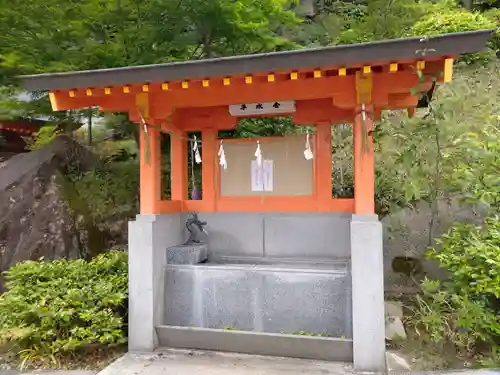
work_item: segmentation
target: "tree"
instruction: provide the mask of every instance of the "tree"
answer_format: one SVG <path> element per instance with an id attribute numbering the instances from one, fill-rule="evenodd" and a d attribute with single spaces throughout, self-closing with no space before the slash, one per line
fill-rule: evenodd
<path id="1" fill-rule="evenodd" d="M 290 8 L 297 0 L 174 0 L 65 0 L 26 0 L 0 1 L 0 67 L 2 74 L 0 83 L 10 81 L 14 75 L 139 65 L 247 53 L 263 52 L 299 47 L 281 35 L 284 29 L 296 26 L 300 21 Z M 28 115 L 52 115 L 47 98 L 42 95 L 26 109 Z M 64 116 L 65 120 L 73 116 Z"/>

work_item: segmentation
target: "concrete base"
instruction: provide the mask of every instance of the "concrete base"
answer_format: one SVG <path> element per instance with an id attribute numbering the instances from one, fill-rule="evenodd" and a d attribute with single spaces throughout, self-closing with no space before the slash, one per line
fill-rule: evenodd
<path id="1" fill-rule="evenodd" d="M 382 224 L 378 221 L 378 217 L 374 215 L 353 215 L 351 223 L 351 256 L 352 278 L 353 324 L 353 353 L 355 370 L 361 372 L 386 372 L 385 347 L 384 285 L 383 280 L 383 251 Z"/>
<path id="2" fill-rule="evenodd" d="M 201 349 L 252 354 L 311 359 L 347 362 L 352 362 L 352 340 L 331 338 L 263 333 L 252 332 L 183 327 L 162 326 L 157 328 L 159 338 L 162 345 L 172 348 L 180 348 Z"/>
<path id="3" fill-rule="evenodd" d="M 293 259 L 302 258 L 319 264 L 351 256 L 352 294 L 352 329 L 354 366 L 357 371 L 384 372 L 386 368 L 385 357 L 382 227 L 376 216 L 353 215 L 350 224 L 347 217 L 340 215 L 304 215 L 280 214 L 247 216 L 234 213 L 230 215 L 215 215 L 201 219 L 208 220 L 209 250 L 216 253 L 212 259 L 235 256 L 257 258 Z M 159 340 L 155 328 L 164 325 L 171 300 L 166 289 L 166 248 L 184 243 L 184 214 L 164 215 L 139 215 L 136 221 L 129 223 L 129 350 L 134 351 L 152 351 L 158 346 Z M 240 301 L 235 306 L 244 306 L 260 288 L 250 283 L 250 288 L 237 289 L 260 271 L 269 282 L 269 288 L 262 290 L 263 298 L 254 300 L 270 305 L 260 310 L 265 312 L 267 307 L 276 325 L 271 329 L 276 332 L 294 327 L 287 323 L 294 315 L 289 311 L 305 311 L 302 322 L 314 322 L 308 309 L 301 307 L 317 300 L 325 300 L 325 306 L 341 306 L 339 290 L 332 294 L 331 279 L 337 283 L 347 276 L 321 276 L 312 288 L 297 288 L 309 285 L 303 282 L 303 274 L 318 272 L 312 267 L 295 271 L 253 267 L 249 275 L 249 265 L 242 264 L 241 269 L 233 265 L 232 273 L 241 274 L 245 282 L 236 284 L 226 276 L 216 277 L 219 270 L 209 269 L 209 265 L 171 266 L 179 273 L 182 267 L 206 267 L 205 271 L 212 274 L 207 287 L 214 299 L 213 314 L 216 320 L 220 318 L 220 295 L 225 290 Z M 248 312 L 252 309 L 244 308 L 249 318 L 248 326 L 237 327 L 230 321 L 228 325 L 238 328 L 260 331 L 270 331 L 265 326 L 267 314 L 251 316 Z M 207 306 L 199 303 L 206 292 L 202 287 L 195 295 L 195 289 L 183 288 L 184 300 L 197 301 L 193 306 Z M 324 315 L 331 321 L 331 314 L 322 314 L 321 308 L 312 314 L 319 320 Z M 298 328 L 312 332 L 318 330 L 312 325 Z M 252 226 L 241 225 L 243 219 L 251 221 Z M 290 349 L 289 355 L 301 356 L 299 352 Z M 245 340 L 254 340 L 260 336 L 245 336 Z M 350 310 L 343 325 L 350 321 Z M 214 326 L 218 327 L 226 322 L 221 320 Z M 296 336 L 291 336 L 290 340 L 301 340 Z M 345 336 L 349 337 L 351 332 L 346 329 Z M 267 354 L 273 354 L 272 344 Z M 201 268 L 194 275 L 199 278 Z M 317 288 L 322 283 L 328 288 Z M 281 339 L 284 335 L 274 335 Z M 331 291 L 325 294 L 323 290 Z"/>
<path id="4" fill-rule="evenodd" d="M 158 340 L 156 335 L 155 326 L 162 324 L 164 313 L 164 287 L 165 283 L 164 272 L 166 256 L 166 248 L 183 242 L 183 222 L 181 222 L 181 214 L 171 214 L 167 215 L 138 215 L 135 221 L 129 223 L 129 245 L 128 249 L 129 275 L 129 330 L 128 335 L 129 351 L 153 351 L 158 345 Z"/>

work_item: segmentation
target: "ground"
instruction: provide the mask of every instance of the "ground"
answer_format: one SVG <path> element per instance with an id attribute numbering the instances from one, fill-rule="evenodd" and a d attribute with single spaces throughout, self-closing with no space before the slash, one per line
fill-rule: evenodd
<path id="1" fill-rule="evenodd" d="M 207 375 L 293 375 L 298 374 L 321 375 L 342 375 L 351 373 L 350 367 L 346 364 L 320 361 L 248 355 L 190 350 L 163 350 L 150 354 L 133 354 L 129 353 L 101 372 L 99 375 L 157 375 L 161 374 L 176 375 L 200 374 Z"/>
<path id="2" fill-rule="evenodd" d="M 22 375 L 34 375 L 38 374 L 49 375 L 190 375 L 194 374 L 211 375 L 297 375 L 301 374 L 316 375 L 354 375 L 352 368 L 349 364 L 331 362 L 288 358 L 270 357 L 250 355 L 192 350 L 184 350 L 164 349 L 148 354 L 140 354 L 128 353 L 100 372 L 94 371 L 60 371 L 34 370 L 22 373 Z M 451 372 L 424 372 L 390 371 L 390 375 L 500 375 L 500 371 L 487 369 Z M 21 375 L 21 372 L 14 370 L 0 370 L 0 375 Z"/>

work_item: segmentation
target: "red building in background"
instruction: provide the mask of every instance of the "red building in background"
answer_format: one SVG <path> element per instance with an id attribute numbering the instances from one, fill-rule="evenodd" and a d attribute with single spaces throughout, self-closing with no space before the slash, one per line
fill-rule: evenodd
<path id="1" fill-rule="evenodd" d="M 37 132 L 46 122 L 42 120 L 35 120 L 19 118 L 20 119 L 8 120 L 4 120 L 0 119 L 0 152 L 11 153 L 18 153 L 27 152 L 26 147 L 25 137 L 28 137 Z"/>

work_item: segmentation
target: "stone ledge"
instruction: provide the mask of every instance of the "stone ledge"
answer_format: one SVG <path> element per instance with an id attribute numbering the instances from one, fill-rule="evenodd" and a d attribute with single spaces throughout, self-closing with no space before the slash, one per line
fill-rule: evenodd
<path id="1" fill-rule="evenodd" d="M 198 349 L 273 356 L 347 362 L 353 362 L 353 345 L 352 340 L 346 339 L 266 333 L 257 332 L 222 330 L 202 328 L 167 326 L 156 326 L 160 346 L 182 349 Z"/>

